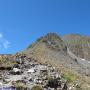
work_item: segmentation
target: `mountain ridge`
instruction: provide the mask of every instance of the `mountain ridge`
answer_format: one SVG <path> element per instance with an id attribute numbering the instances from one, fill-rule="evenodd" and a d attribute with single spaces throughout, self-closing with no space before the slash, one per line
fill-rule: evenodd
<path id="1" fill-rule="evenodd" d="M 56 67 L 58 63 L 59 64 L 59 65 L 69 69 L 76 72 L 86 75 L 90 75 L 89 70 L 90 72 L 90 66 L 87 64 L 89 64 L 87 61 L 87 63 L 82 60 L 82 59 L 86 59 L 87 58 L 80 57 L 78 57 L 82 55 L 83 56 L 81 52 L 83 51 L 81 51 L 76 49 L 75 48 L 76 52 L 80 53 L 80 55 L 78 55 L 72 51 L 72 48 L 71 50 L 70 46 L 71 44 L 72 45 L 72 43 L 71 41 L 68 47 L 67 42 L 66 42 L 68 38 L 65 37 L 65 38 L 59 36 L 58 34 L 54 33 L 48 33 L 48 34 L 40 38 L 29 48 L 25 51 L 23 51 L 31 57 L 36 59 L 37 60 L 44 62 L 50 62 L 55 64 L 55 62 L 56 64 L 57 62 Z M 82 39 L 81 37 L 85 37 L 77 34 L 73 34 L 70 36 L 72 38 L 69 39 L 74 41 L 72 37 L 71 36 L 73 36 L 76 40 L 77 41 L 78 41 L 77 39 L 79 38 Z M 70 53 L 69 54 L 67 49 L 69 49 L 71 53 L 72 52 L 74 56 L 73 58 Z M 80 44 L 79 42 L 77 43 L 74 44 L 78 45 L 78 43 L 79 43 L 80 46 L 82 46 L 81 42 Z M 75 47 L 73 46 L 71 47 L 73 48 Z M 86 65 L 83 64 L 86 63 Z M 88 58 L 87 60 L 89 61 Z M 75 37 L 79 37 L 77 38 Z M 66 40 L 64 39 L 66 38 Z M 78 49 L 80 49 L 79 47 Z"/>

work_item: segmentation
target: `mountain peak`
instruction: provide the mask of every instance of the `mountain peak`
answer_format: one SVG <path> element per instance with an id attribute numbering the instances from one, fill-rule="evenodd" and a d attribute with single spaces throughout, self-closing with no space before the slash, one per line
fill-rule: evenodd
<path id="1" fill-rule="evenodd" d="M 68 53 L 67 52 L 67 48 L 65 44 L 59 35 L 55 33 L 49 33 L 44 36 L 38 39 L 37 40 L 34 44 L 30 45 L 28 49 L 32 49 L 32 48 L 36 49 L 40 48 L 40 50 L 42 46 L 43 48 L 42 49 L 46 48 L 46 49 L 55 51 L 59 51 L 64 54 Z"/>
<path id="2" fill-rule="evenodd" d="M 43 38 L 43 40 L 45 40 L 53 42 L 59 40 L 61 43 L 62 41 L 62 40 L 60 36 L 56 33 L 50 33 L 46 34 Z"/>
<path id="3" fill-rule="evenodd" d="M 53 37 L 51 36 L 56 37 L 58 36 L 59 38 L 59 35 L 57 33 L 51 32 L 45 35 L 48 36 L 50 36 Z"/>
<path id="4" fill-rule="evenodd" d="M 56 38 L 60 38 L 60 36 L 56 33 L 49 33 L 44 36 L 49 38 L 50 36 L 50 38 L 55 37 Z"/>

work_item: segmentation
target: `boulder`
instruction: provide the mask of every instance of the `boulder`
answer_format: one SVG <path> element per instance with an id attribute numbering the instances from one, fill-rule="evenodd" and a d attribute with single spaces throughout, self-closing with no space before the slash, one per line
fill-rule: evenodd
<path id="1" fill-rule="evenodd" d="M 15 74 L 20 75 L 22 73 L 21 69 L 15 68 L 12 69 L 14 70 L 10 71 L 10 74 L 17 75 Z"/>
<path id="2" fill-rule="evenodd" d="M 47 74 L 47 67 L 45 66 L 41 66 L 40 68 L 40 72 L 43 73 Z"/>
<path id="3" fill-rule="evenodd" d="M 27 72 L 30 73 L 34 73 L 35 71 L 35 69 L 33 68 L 30 69 L 29 68 Z"/>

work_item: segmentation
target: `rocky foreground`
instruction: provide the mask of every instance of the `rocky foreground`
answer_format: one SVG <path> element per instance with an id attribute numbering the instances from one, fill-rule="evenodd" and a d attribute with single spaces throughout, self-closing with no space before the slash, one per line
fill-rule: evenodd
<path id="1" fill-rule="evenodd" d="M 17 63 L 18 64 L 16 64 L 11 68 L 5 68 L 1 67 L 0 70 L 0 90 L 80 90 L 80 88 L 78 84 L 74 85 L 75 86 L 70 86 L 67 84 L 67 80 L 64 79 L 63 74 L 60 74 L 56 68 L 51 66 L 52 65 L 46 64 L 42 64 L 31 58 L 26 57 L 28 56 L 22 55 L 20 56 L 15 58 L 15 59 Z"/>

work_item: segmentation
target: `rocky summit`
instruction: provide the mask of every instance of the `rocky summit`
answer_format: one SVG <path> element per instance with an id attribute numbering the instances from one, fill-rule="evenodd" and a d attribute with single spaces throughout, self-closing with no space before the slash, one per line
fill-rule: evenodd
<path id="1" fill-rule="evenodd" d="M 90 37 L 88 36 L 82 36 L 77 34 L 73 34 L 67 35 L 61 37 L 55 33 L 48 33 L 48 34 L 36 40 L 36 42 L 35 42 L 26 49 L 13 55 L 12 54 L 8 55 L 1 54 L 0 57 L 0 90 L 90 90 L 90 48 Z"/>

